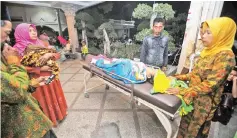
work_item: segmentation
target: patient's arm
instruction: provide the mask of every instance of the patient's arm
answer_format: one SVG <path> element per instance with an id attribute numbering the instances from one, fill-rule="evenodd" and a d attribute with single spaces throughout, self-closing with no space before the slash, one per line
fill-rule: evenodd
<path id="1" fill-rule="evenodd" d="M 155 69 L 150 67 L 146 67 L 146 74 L 147 78 L 150 78 L 156 75 L 154 74 L 158 71 Z"/>
<path id="2" fill-rule="evenodd" d="M 193 71 L 187 74 L 178 74 L 174 75 L 175 78 L 179 80 L 185 81 L 189 81 L 193 75 L 194 77 L 195 75 L 196 74 L 198 70 L 196 68 L 195 70 L 196 67 L 193 68 L 195 69 L 191 70 Z"/>

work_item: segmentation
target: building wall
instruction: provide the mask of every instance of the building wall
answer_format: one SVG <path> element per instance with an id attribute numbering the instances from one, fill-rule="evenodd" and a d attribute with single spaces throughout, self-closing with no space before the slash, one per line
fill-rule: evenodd
<path id="1" fill-rule="evenodd" d="M 8 5 L 9 11 L 11 18 L 18 17 L 22 17 L 24 23 L 32 23 L 36 25 L 40 25 L 49 27 L 55 30 L 55 31 L 59 31 L 58 22 L 56 11 L 55 9 L 46 7 L 25 6 L 24 6 L 22 5 L 10 5 L 12 4 Z M 67 27 L 66 20 L 64 13 L 61 10 L 60 13 L 59 12 L 61 22 L 62 30 L 63 30 Z M 13 21 L 13 28 L 14 28 L 19 24 L 23 22 L 21 21 Z"/>
<path id="2" fill-rule="evenodd" d="M 212 19 L 218 17 L 220 17 L 221 12 L 223 7 L 224 1 L 191 1 L 191 3 L 189 11 L 188 19 L 186 24 L 186 28 L 183 42 L 182 46 L 182 50 L 179 61 L 177 73 L 181 73 L 182 70 L 186 59 L 186 52 L 188 44 L 191 41 L 196 42 L 194 41 L 198 39 L 199 30 L 200 24 L 208 19 Z"/>

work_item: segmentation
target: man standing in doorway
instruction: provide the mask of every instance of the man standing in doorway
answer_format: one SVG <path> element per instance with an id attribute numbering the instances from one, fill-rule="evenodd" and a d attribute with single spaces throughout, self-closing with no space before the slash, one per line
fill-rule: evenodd
<path id="1" fill-rule="evenodd" d="M 162 32 L 164 28 L 165 23 L 164 19 L 160 18 L 156 18 L 153 22 L 153 26 L 152 31 L 153 29 L 153 34 L 152 36 L 148 36 L 144 38 L 143 43 L 141 48 L 140 61 L 146 64 L 159 67 L 164 71 L 168 70 L 167 69 L 168 59 L 168 37 L 163 35 Z"/>

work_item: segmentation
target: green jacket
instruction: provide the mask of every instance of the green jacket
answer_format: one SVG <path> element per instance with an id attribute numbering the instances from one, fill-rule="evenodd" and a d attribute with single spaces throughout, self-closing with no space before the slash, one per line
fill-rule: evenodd
<path id="1" fill-rule="evenodd" d="M 37 100 L 33 98 L 31 94 L 27 92 L 28 87 L 30 82 L 29 78 L 24 66 L 20 65 L 19 59 L 12 57 L 10 62 L 7 66 L 1 62 L 1 85 L 0 89 L 1 93 L 1 138 L 39 138 L 44 136 L 46 132 L 50 130 L 52 126 L 52 122 L 48 119 L 40 109 Z"/>

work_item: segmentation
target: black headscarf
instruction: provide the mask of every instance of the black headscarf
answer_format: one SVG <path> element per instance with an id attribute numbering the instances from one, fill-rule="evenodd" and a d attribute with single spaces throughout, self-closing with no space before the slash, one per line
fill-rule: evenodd
<path id="1" fill-rule="evenodd" d="M 1 3 L 1 20 L 6 20 L 11 21 L 11 20 L 8 8 L 6 5 L 6 3 L 2 2 Z"/>
<path id="2" fill-rule="evenodd" d="M 7 21 L 5 20 L 10 21 L 11 21 L 10 16 L 8 9 L 8 6 L 7 8 L 6 3 L 2 2 L 1 3 L 1 24 L 3 20 L 4 21 Z M 1 55 L 1 61 L 5 64 L 6 64 L 7 66 L 6 61 L 2 54 Z M 1 43 L 1 51 L 2 53 L 5 43 L 5 42 Z"/>

